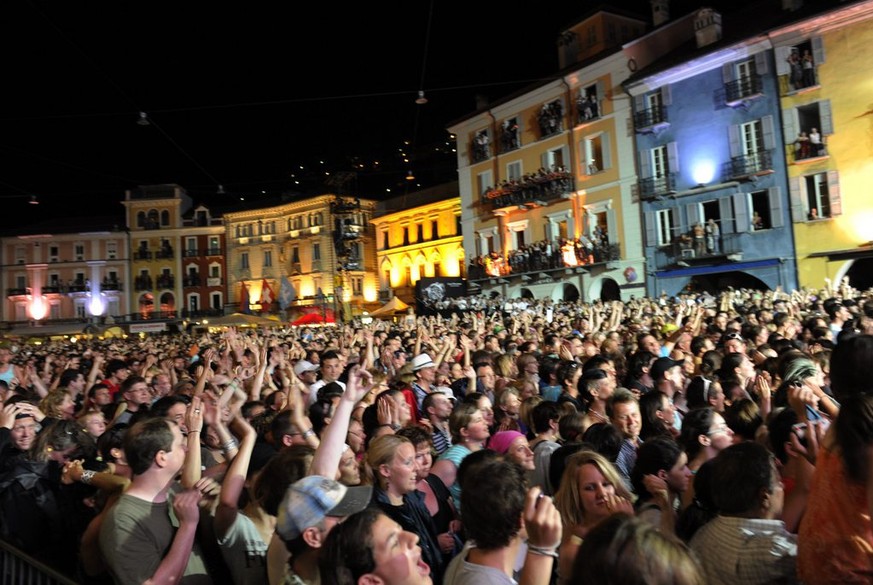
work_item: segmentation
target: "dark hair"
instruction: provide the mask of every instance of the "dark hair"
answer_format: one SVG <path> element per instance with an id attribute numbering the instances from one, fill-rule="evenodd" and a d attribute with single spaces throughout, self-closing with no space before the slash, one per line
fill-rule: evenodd
<path id="1" fill-rule="evenodd" d="M 772 492 L 778 479 L 776 476 L 771 454 L 764 445 L 751 441 L 745 441 L 730 446 L 721 451 L 715 458 L 712 479 L 712 492 L 713 500 L 720 514 L 731 516 L 745 514 L 757 508 L 762 490 Z"/>
<path id="2" fill-rule="evenodd" d="M 253 496 L 267 513 L 274 516 L 278 515 L 279 507 L 288 487 L 295 482 L 307 475 L 315 449 L 308 445 L 293 445 L 283 448 L 269 458 L 263 466 L 253 485 Z"/>
<path id="3" fill-rule="evenodd" d="M 59 387 L 67 387 L 70 383 L 75 381 L 79 376 L 84 374 L 78 369 L 73 369 L 67 368 L 62 372 L 59 383 Z"/>
<path id="4" fill-rule="evenodd" d="M 700 435 L 706 435 L 710 431 L 716 412 L 713 408 L 709 406 L 688 411 L 683 418 L 682 425 L 678 441 L 685 451 L 688 456 L 689 460 L 693 460 L 703 448 L 699 439 Z"/>
<path id="5" fill-rule="evenodd" d="M 705 352 L 701 358 L 699 369 L 700 374 L 707 376 L 717 376 L 722 368 L 723 356 L 718 350 L 710 350 Z"/>
<path id="6" fill-rule="evenodd" d="M 769 446 L 770 449 L 780 462 L 784 464 L 788 462 L 788 454 L 785 448 L 785 443 L 790 441 L 793 425 L 798 422 L 798 415 L 791 407 L 783 407 L 776 410 L 771 416 L 767 425 Z"/>
<path id="7" fill-rule="evenodd" d="M 628 361 L 628 372 L 629 380 L 639 380 L 642 376 L 644 374 L 643 369 L 648 367 L 657 357 L 652 353 L 646 350 L 638 350 L 631 355 Z"/>
<path id="8" fill-rule="evenodd" d="M 832 351 L 830 373 L 831 388 L 837 398 L 842 402 L 850 396 L 856 394 L 868 394 L 873 393 L 873 387 L 870 382 L 873 378 L 873 336 L 865 334 L 859 334 L 841 340 Z"/>
<path id="9" fill-rule="evenodd" d="M 662 405 L 664 399 L 671 400 L 666 394 L 658 390 L 653 390 L 640 397 L 639 401 L 641 417 L 641 423 L 640 438 L 646 441 L 659 436 L 672 438 L 671 430 L 665 425 L 665 421 L 658 417 L 657 414 L 661 409 Z M 667 421 L 666 424 L 672 426 L 673 421 Z"/>
<path id="10" fill-rule="evenodd" d="M 416 448 L 421 445 L 426 443 L 429 447 L 433 448 L 433 439 L 430 433 L 420 426 L 416 425 L 409 425 L 398 429 L 395 433 L 396 435 L 407 438 Z"/>
<path id="11" fill-rule="evenodd" d="M 639 447 L 636 460 L 630 475 L 631 482 L 635 493 L 638 497 L 636 504 L 637 507 L 651 499 L 652 495 L 647 489 L 643 480 L 646 475 L 657 475 L 659 471 L 664 470 L 669 472 L 679 460 L 683 452 L 679 446 L 674 440 L 664 437 L 656 437 L 645 441 Z"/>
<path id="12" fill-rule="evenodd" d="M 140 475 L 148 471 L 153 463 L 156 454 L 160 451 L 172 452 L 174 436 L 170 425 L 176 424 L 161 417 L 149 417 L 131 426 L 124 438 L 124 448 L 125 456 L 134 476 Z"/>
<path id="13" fill-rule="evenodd" d="M 373 552 L 374 548 L 372 530 L 376 522 L 384 513 L 377 508 L 368 508 L 351 515 L 329 532 L 319 555 L 319 568 L 321 583 L 325 585 L 356 585 L 362 576 L 374 572 L 376 565 Z"/>
<path id="14" fill-rule="evenodd" d="M 550 401 L 543 401 L 536 405 L 531 412 L 531 421 L 533 425 L 533 429 L 534 433 L 541 433 L 549 430 L 551 421 L 558 421 L 562 418 L 563 410 L 556 402 Z"/>
<path id="15" fill-rule="evenodd" d="M 538 375 L 544 383 L 550 385 L 552 382 L 552 375 L 557 376 L 558 368 L 561 362 L 562 361 L 559 359 L 548 355 L 540 358 L 539 363 Z"/>
<path id="16" fill-rule="evenodd" d="M 124 438 L 130 425 L 123 423 L 119 423 L 107 428 L 98 438 L 96 443 L 97 447 L 97 455 L 103 462 L 115 462 L 116 458 L 112 455 L 111 451 L 117 448 L 122 450 Z"/>
<path id="17" fill-rule="evenodd" d="M 598 453 L 602 455 L 611 462 L 615 463 L 618 457 L 624 438 L 620 430 L 610 423 L 604 422 L 599 422 L 589 426 L 583 434 L 581 438 L 584 443 L 588 444 Z"/>
<path id="18" fill-rule="evenodd" d="M 581 436 L 583 432 L 584 425 L 585 413 L 576 411 L 571 404 L 572 412 L 567 412 L 562 406 L 558 426 L 560 437 L 566 442 L 575 442 L 581 440 Z"/>
<path id="19" fill-rule="evenodd" d="M 461 500 L 461 512 L 467 537 L 475 541 L 478 548 L 488 551 L 508 546 L 521 527 L 520 519 L 523 513 L 527 488 L 525 471 L 517 464 L 505 458 L 492 453 L 488 455 L 477 455 L 488 450 L 482 450 L 467 456 L 461 463 L 465 468 L 463 474 L 459 468 L 459 479 L 463 496 Z M 470 460 L 475 454 L 479 457 Z"/>
<path id="20" fill-rule="evenodd" d="M 339 359 L 339 356 L 336 351 L 332 350 L 324 350 L 320 355 L 320 360 L 322 363 L 326 360 L 331 359 Z"/>
<path id="21" fill-rule="evenodd" d="M 123 395 L 125 393 L 131 390 L 134 385 L 138 383 L 145 383 L 145 379 L 141 376 L 135 375 L 130 375 L 123 381 L 119 387 L 119 393 Z"/>
<path id="22" fill-rule="evenodd" d="M 711 459 L 703 463 L 698 469 L 693 479 L 694 493 L 694 498 L 689 506 L 681 511 L 676 521 L 675 528 L 676 533 L 684 542 L 689 543 L 697 530 L 703 526 L 717 515 L 717 510 L 712 498 L 712 473 L 715 460 Z"/>
<path id="23" fill-rule="evenodd" d="M 734 434 L 746 440 L 753 440 L 756 436 L 758 429 L 763 425 L 763 419 L 760 413 L 760 409 L 756 402 L 749 398 L 740 398 L 733 401 L 731 405 L 725 409 L 723 416 L 728 426 Z"/>
<path id="24" fill-rule="evenodd" d="M 162 397 L 155 401 L 151 406 L 149 410 L 152 416 L 167 417 L 169 409 L 178 404 L 183 404 L 187 407 L 191 401 L 190 396 L 174 394 Z"/>

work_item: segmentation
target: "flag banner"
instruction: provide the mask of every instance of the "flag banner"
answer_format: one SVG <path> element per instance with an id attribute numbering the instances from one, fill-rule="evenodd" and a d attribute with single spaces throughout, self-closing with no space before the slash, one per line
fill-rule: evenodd
<path id="1" fill-rule="evenodd" d="M 286 310 L 296 298 L 296 292 L 292 284 L 287 277 L 283 275 L 280 282 L 280 288 L 278 297 L 279 305 L 282 310 Z"/>
<path id="2" fill-rule="evenodd" d="M 262 284 L 260 302 L 262 311 L 267 312 L 269 311 L 275 298 L 275 296 L 267 280 L 263 278 Z"/>
<path id="3" fill-rule="evenodd" d="M 249 290 L 244 281 L 241 285 L 240 304 L 240 312 L 246 314 L 251 314 L 250 303 Z"/>

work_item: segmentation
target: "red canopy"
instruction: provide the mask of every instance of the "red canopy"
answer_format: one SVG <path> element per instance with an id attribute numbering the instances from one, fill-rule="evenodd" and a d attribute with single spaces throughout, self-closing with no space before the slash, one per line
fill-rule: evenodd
<path id="1" fill-rule="evenodd" d="M 313 313 L 315 312 L 303 315 L 291 323 L 292 326 L 296 326 L 331 323 L 335 323 L 334 315 L 327 315 L 325 320 L 321 313 Z"/>

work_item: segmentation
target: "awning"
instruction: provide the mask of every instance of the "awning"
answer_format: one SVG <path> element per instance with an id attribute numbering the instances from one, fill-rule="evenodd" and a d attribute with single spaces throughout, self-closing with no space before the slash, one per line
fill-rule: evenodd
<path id="1" fill-rule="evenodd" d="M 777 258 L 770 259 L 705 266 L 691 267 L 655 272 L 655 276 L 662 278 L 669 278 L 700 275 L 752 270 L 769 267 L 781 264 L 781 260 Z"/>

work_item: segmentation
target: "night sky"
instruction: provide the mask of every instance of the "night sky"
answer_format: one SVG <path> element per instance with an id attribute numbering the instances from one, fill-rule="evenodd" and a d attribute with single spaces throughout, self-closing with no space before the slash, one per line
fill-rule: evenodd
<path id="1" fill-rule="evenodd" d="M 30 1 L 0 3 L 0 42 L 4 58 L 0 116 L 0 180 L 4 228 L 27 226 L 35 217 L 122 214 L 124 190 L 147 184 L 179 183 L 197 200 L 220 207 L 291 192 L 318 194 L 332 189 L 324 184 L 328 173 L 355 172 L 342 189 L 361 197 L 381 199 L 457 178 L 455 155 L 446 149 L 448 123 L 475 111 L 477 93 L 494 101 L 557 71 L 556 35 L 599 4 L 595 3 L 507 3 L 428 0 L 360 4 L 314 3 L 225 4 L 192 2 L 66 2 Z M 631 0 L 620 3 L 648 17 L 650 10 L 647 1 Z M 146 127 L 136 123 L 141 110 L 154 122 Z M 429 100 L 425 106 L 414 104 L 420 88 Z M 39 206 L 27 204 L 32 195 L 40 200 Z M 409 169 L 419 180 L 405 181 Z"/>

